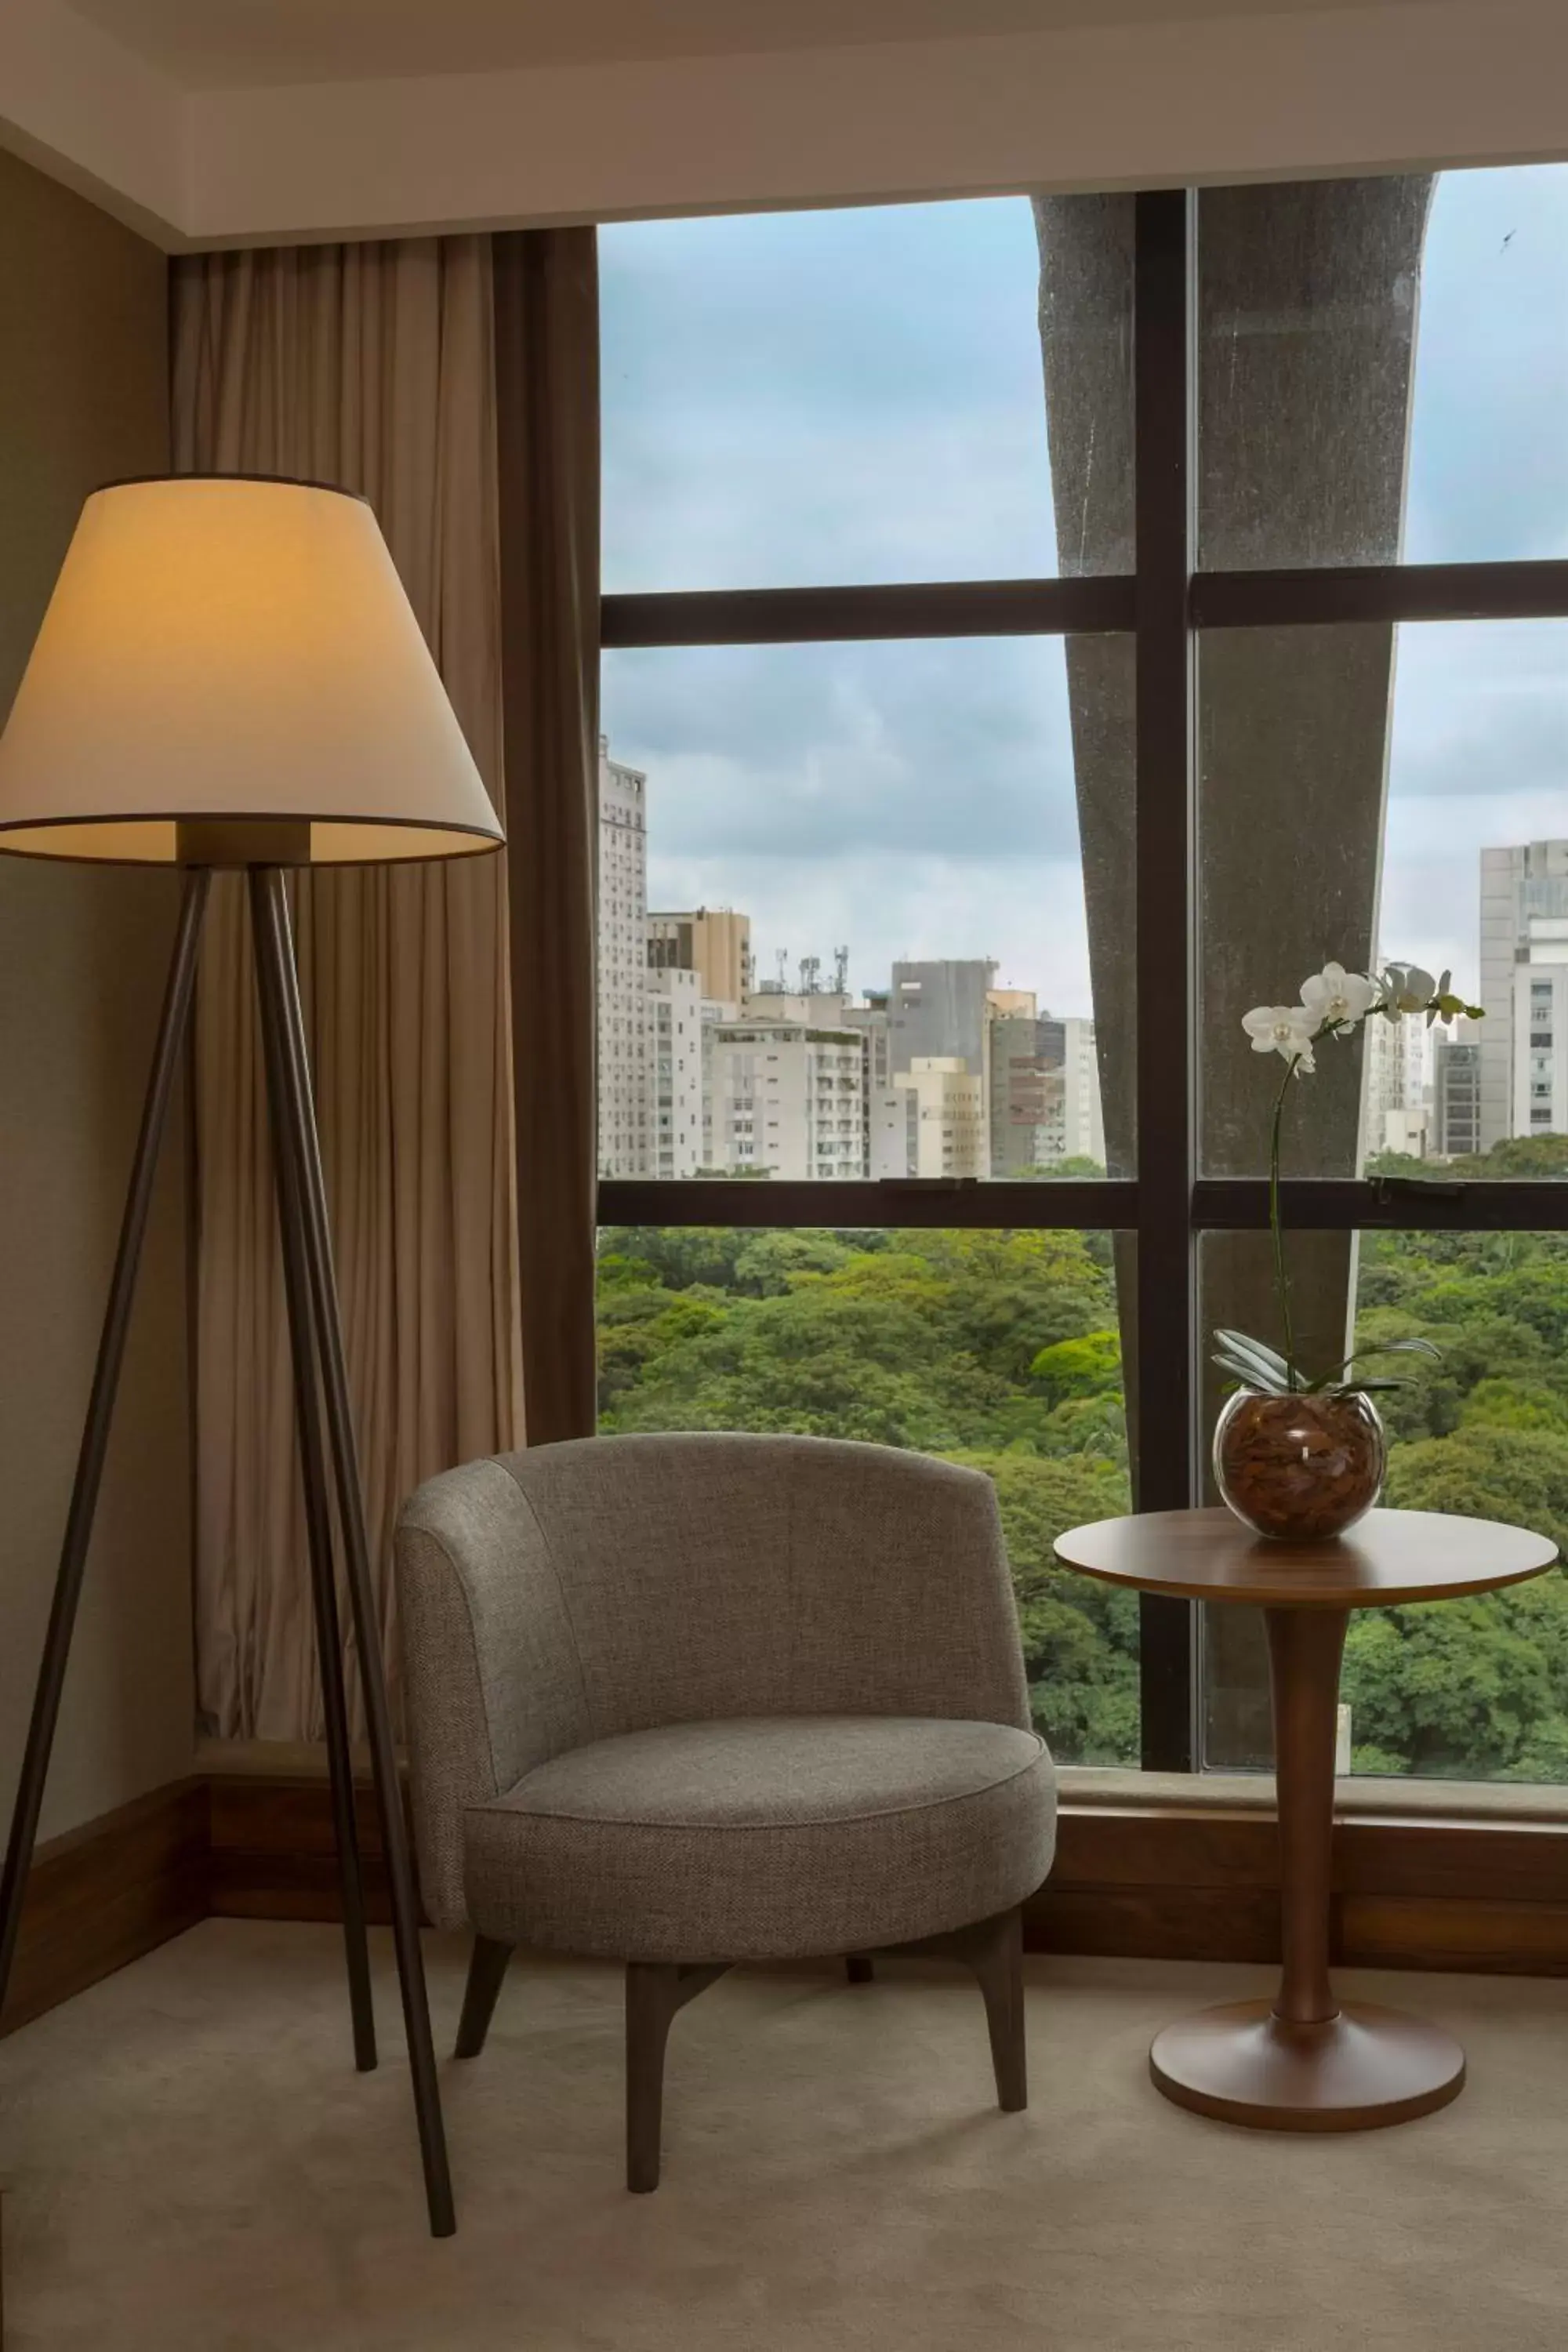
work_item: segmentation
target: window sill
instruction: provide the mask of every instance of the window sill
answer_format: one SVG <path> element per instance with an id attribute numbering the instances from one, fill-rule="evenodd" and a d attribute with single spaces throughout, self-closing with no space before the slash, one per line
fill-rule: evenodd
<path id="1" fill-rule="evenodd" d="M 1568 1787 L 1518 1783 L 1487 1783 L 1367 1777 L 1336 1781 L 1335 1811 L 1342 1817 L 1482 1822 L 1568 1824 Z M 1059 1766 L 1058 1792 L 1062 1805 L 1081 1811 L 1274 1813 L 1274 1777 L 1268 1773 L 1164 1774 L 1123 1768 Z M 195 1770 L 226 1777 L 326 1778 L 326 1754 L 323 1743 L 205 1738 L 197 1741 Z M 369 1749 L 355 1748 L 356 1775 L 369 1777 Z"/>
<path id="2" fill-rule="evenodd" d="M 1461 1781 L 1369 1777 L 1336 1780 L 1335 1815 L 1346 1818 L 1405 1819 L 1508 1825 L 1568 1823 L 1568 1787 L 1528 1783 Z M 1276 1806 L 1272 1773 L 1156 1774 L 1131 1769 L 1059 1766 L 1058 1793 L 1061 1803 L 1077 1811 L 1273 1813 Z"/>

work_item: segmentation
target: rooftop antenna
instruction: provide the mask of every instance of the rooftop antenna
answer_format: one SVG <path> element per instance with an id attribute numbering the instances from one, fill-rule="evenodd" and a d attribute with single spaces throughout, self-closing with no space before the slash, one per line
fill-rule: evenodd
<path id="1" fill-rule="evenodd" d="M 777 984 L 780 992 L 787 992 L 788 978 L 788 950 L 782 948 L 776 951 Z"/>
<path id="2" fill-rule="evenodd" d="M 821 958 L 815 956 L 808 956 L 802 959 L 800 966 L 800 992 L 804 995 L 810 995 L 816 992 L 821 971 Z"/>
<path id="3" fill-rule="evenodd" d="M 847 944 L 834 949 L 835 992 L 842 995 L 847 993 L 847 980 L 849 958 L 849 949 Z"/>

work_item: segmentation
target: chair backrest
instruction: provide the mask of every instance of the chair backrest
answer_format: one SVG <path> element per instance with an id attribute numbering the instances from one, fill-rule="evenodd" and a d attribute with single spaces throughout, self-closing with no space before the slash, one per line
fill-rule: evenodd
<path id="1" fill-rule="evenodd" d="M 461 1807 L 499 1793 L 548 1757 L 594 1739 L 668 1721 L 808 1713 L 910 1714 L 1027 1725 L 1027 1705 L 1015 1609 L 993 1486 L 977 1472 L 891 1449 L 790 1436 L 685 1433 L 576 1440 L 468 1465 L 426 1483 L 405 1507 L 398 1528 L 398 1570 L 416 1821 L 426 1897 L 440 1925 L 461 1920 Z"/>

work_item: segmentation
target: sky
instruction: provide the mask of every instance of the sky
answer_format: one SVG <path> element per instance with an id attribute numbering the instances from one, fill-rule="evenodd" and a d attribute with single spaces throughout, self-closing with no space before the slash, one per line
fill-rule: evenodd
<path id="1" fill-rule="evenodd" d="M 617 226 L 602 230 L 605 587 L 610 592 L 1022 576 L 1057 570 L 1037 305 L 1038 260 L 1028 202 L 1016 199 Z M 1000 984 L 1031 987 L 1055 1013 L 1091 1012 L 1063 650 L 1058 639 L 620 651 L 605 656 L 604 720 L 614 755 L 647 770 L 651 906 L 731 905 L 751 915 L 759 974 L 847 945 L 852 988 L 884 986 L 895 958 L 992 956 Z M 1443 174 L 1434 198 L 1423 263 L 1405 529 L 1405 556 L 1416 562 L 1568 555 L 1568 165 Z M 1399 630 L 1381 919 L 1383 949 L 1476 985 L 1479 849 L 1568 832 L 1568 622 L 1409 625 Z M 1300 975 L 1259 974 L 1258 995 L 1289 992 Z"/>

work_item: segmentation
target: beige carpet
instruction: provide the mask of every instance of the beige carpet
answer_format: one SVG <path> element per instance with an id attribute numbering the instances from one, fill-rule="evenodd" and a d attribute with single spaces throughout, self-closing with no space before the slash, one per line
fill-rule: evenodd
<path id="1" fill-rule="evenodd" d="M 434 2245 L 425 2234 L 386 1938 L 376 1951 L 387 2063 L 368 2079 L 353 2074 L 333 1930 L 212 1921 L 0 2045 L 0 2178 L 5 2180 L 7 2352 L 1559 2352 L 1568 2341 L 1568 1984 L 1431 1978 L 1346 1979 L 1448 2021 L 1469 2046 L 1472 2079 L 1456 2107 L 1394 2132 L 1319 2140 L 1241 2133 L 1173 2110 L 1147 2084 L 1145 2045 L 1157 2024 L 1194 2003 L 1266 1988 L 1255 1970 L 1089 1961 L 1030 1963 L 1032 2112 L 1005 2118 L 993 2109 L 979 1998 L 958 1976 L 909 1963 L 867 1990 L 808 1970 L 731 1977 L 684 2012 L 671 2036 L 664 2187 L 648 2199 L 621 2189 L 619 1979 L 604 1967 L 517 1966 L 483 2059 L 444 2070 L 461 2224 L 456 2240 Z M 429 1941 L 439 2043 L 449 2049 L 465 1956 L 451 1938 Z"/>

